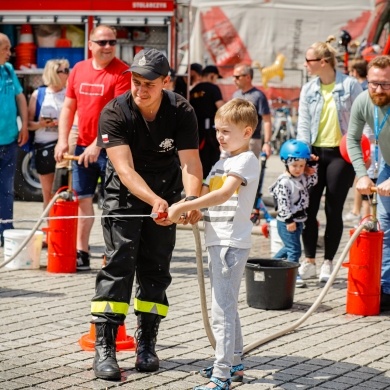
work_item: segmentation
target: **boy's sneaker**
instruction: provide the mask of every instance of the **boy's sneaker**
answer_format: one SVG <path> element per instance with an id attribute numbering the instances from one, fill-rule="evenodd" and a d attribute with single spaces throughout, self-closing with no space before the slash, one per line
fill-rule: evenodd
<path id="1" fill-rule="evenodd" d="M 333 271 L 333 262 L 329 260 L 324 260 L 324 261 L 321 267 L 319 279 L 320 282 L 327 282 L 329 279 Z"/>
<path id="2" fill-rule="evenodd" d="M 301 278 L 305 280 L 306 279 L 315 278 L 316 276 L 316 265 L 312 263 L 305 261 L 303 261 L 300 266 L 298 270 L 298 272 Z"/>
<path id="3" fill-rule="evenodd" d="M 307 285 L 302 279 L 299 275 L 298 275 L 296 279 L 296 288 L 306 288 L 307 286 Z"/>
<path id="4" fill-rule="evenodd" d="M 79 271 L 87 271 L 91 270 L 90 265 L 90 257 L 89 253 L 81 250 L 77 250 L 77 263 L 76 270 Z"/>

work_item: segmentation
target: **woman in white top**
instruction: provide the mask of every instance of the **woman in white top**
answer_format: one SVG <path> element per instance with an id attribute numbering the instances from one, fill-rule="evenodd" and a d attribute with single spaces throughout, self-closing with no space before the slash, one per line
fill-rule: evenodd
<path id="1" fill-rule="evenodd" d="M 55 170 L 54 150 L 58 137 L 58 120 L 63 104 L 65 97 L 66 85 L 69 73 L 69 62 L 65 59 L 47 61 L 43 72 L 42 79 L 45 85 L 34 91 L 29 102 L 29 130 L 35 131 L 34 138 L 34 148 L 35 164 L 42 187 L 44 209 L 50 200 Z"/>

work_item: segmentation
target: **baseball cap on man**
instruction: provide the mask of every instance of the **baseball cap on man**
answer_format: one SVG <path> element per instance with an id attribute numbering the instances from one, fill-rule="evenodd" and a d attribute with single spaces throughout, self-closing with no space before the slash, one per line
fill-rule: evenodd
<path id="1" fill-rule="evenodd" d="M 214 74 L 218 75 L 218 78 L 222 78 L 217 67 L 213 65 L 208 65 L 203 69 L 202 74 L 204 76 L 208 74 Z"/>
<path id="2" fill-rule="evenodd" d="M 169 64 L 167 58 L 159 51 L 155 49 L 144 49 L 137 53 L 134 58 L 133 62 L 129 69 L 129 71 L 136 73 L 149 80 L 154 80 L 161 76 L 168 76 L 170 69 Z"/>
<path id="3" fill-rule="evenodd" d="M 202 72 L 203 68 L 201 64 L 197 63 L 192 63 L 190 66 L 190 70 L 193 70 L 194 71 L 201 76 L 202 74 Z"/>

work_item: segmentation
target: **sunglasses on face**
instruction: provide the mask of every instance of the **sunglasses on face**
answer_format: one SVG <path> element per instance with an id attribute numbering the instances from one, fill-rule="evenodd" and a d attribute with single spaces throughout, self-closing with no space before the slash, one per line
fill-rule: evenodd
<path id="1" fill-rule="evenodd" d="M 317 62 L 322 60 L 320 59 L 309 59 L 305 58 L 305 61 L 308 63 L 313 62 Z"/>
<path id="2" fill-rule="evenodd" d="M 68 75 L 69 73 L 69 68 L 63 68 L 65 69 L 61 69 L 57 70 L 57 74 L 61 74 L 62 73 Z"/>
<path id="3" fill-rule="evenodd" d="M 115 46 L 117 44 L 117 40 L 90 40 L 93 42 L 97 44 L 101 47 L 105 47 L 108 43 L 109 45 L 110 46 Z"/>

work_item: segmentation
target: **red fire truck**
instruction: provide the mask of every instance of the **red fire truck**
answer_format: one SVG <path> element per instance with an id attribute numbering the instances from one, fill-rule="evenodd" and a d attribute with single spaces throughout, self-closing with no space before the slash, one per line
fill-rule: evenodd
<path id="1" fill-rule="evenodd" d="M 38 86 L 42 84 L 41 76 L 45 62 L 51 58 L 67 58 L 71 65 L 90 56 L 87 43 L 90 30 L 98 24 L 107 24 L 116 27 L 118 32 L 117 56 L 130 64 L 134 55 L 143 48 L 156 48 L 166 53 L 172 68 L 177 68 L 180 58 L 180 46 L 186 38 L 189 4 L 189 0 L 164 0 L 144 1 L 122 0 L 69 0 L 58 2 L 51 0 L 20 0 L 16 1 L 2 1 L 0 5 L 0 31 L 9 36 L 15 53 L 11 60 L 28 96 Z M 15 192 L 18 198 L 31 201 L 41 199 L 40 184 L 31 160 L 31 154 L 20 151 L 15 182 Z"/>

